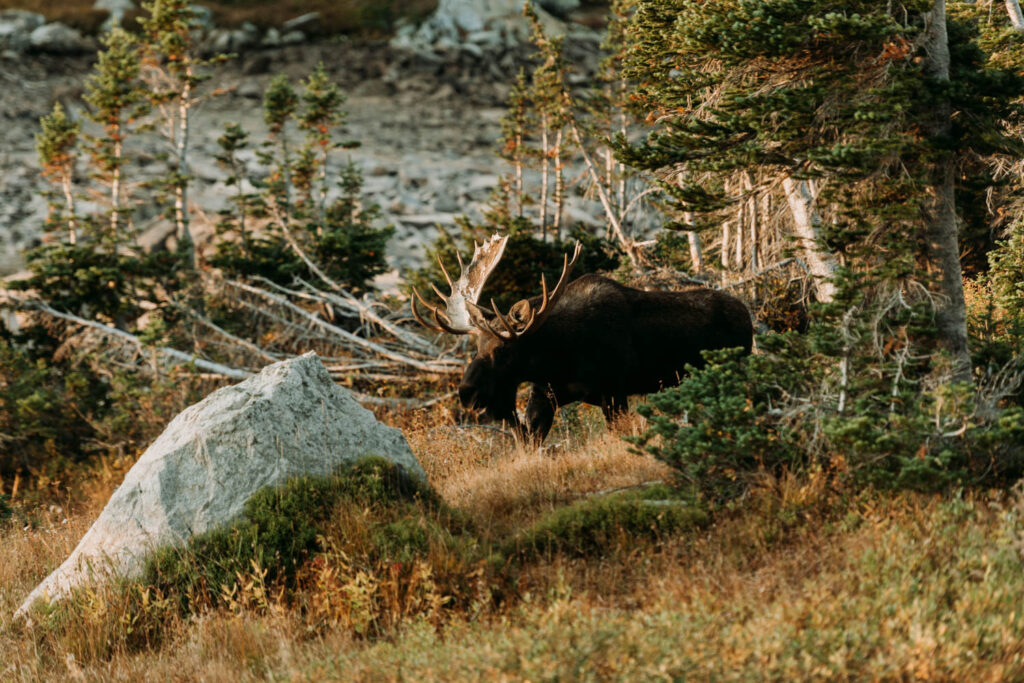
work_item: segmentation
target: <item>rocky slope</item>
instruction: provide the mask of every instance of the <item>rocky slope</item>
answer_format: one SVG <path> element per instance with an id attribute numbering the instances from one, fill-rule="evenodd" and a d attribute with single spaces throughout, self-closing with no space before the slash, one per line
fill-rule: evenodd
<path id="1" fill-rule="evenodd" d="M 348 154 L 363 169 L 366 195 L 384 208 L 384 221 L 398 228 L 388 254 L 395 269 L 420 262 L 423 245 L 436 235 L 435 224 L 451 224 L 458 214 L 477 216 L 505 168 L 494 152 L 500 133 L 500 120 L 511 77 L 526 58 L 526 49 L 425 51 L 405 50 L 384 44 L 353 44 L 342 39 L 320 43 L 259 48 L 220 68 L 210 86 L 230 90 L 201 106 L 193 128 L 195 185 L 191 195 L 200 214 L 198 225 L 222 206 L 230 190 L 219 181 L 224 177 L 213 158 L 224 123 L 237 121 L 250 131 L 255 142 L 263 138 L 262 91 L 271 78 L 281 72 L 300 80 L 321 60 L 347 94 L 349 137 L 363 144 Z M 19 251 L 37 241 L 47 206 L 39 193 L 47 186 L 40 173 L 33 142 L 39 119 L 58 100 L 73 112 L 81 112 L 81 93 L 93 58 L 84 55 L 18 54 L 7 51 L 0 61 L 0 277 L 23 268 Z M 585 68 L 573 78 L 582 83 L 597 60 L 597 36 L 580 31 L 569 43 L 569 58 Z M 140 177 L 158 169 L 159 144 L 153 140 L 132 148 L 134 170 Z M 136 211 L 137 224 L 151 229 L 150 242 L 159 242 L 158 207 L 142 202 Z M 592 221 L 601 213 L 597 204 L 576 197 L 570 209 L 572 220 Z M 249 170 L 257 175 L 260 169 L 252 157 Z"/>

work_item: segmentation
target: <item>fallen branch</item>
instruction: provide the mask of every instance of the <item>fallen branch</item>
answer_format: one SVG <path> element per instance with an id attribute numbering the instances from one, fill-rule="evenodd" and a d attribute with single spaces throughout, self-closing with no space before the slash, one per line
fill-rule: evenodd
<path id="1" fill-rule="evenodd" d="M 203 370 L 217 375 L 234 379 L 246 379 L 254 375 L 250 371 L 236 368 L 205 360 L 194 355 L 166 347 L 148 347 L 137 337 L 125 331 L 94 321 L 89 320 L 72 314 L 61 312 L 40 301 L 27 301 L 25 306 L 45 313 L 54 317 L 96 330 L 108 336 L 128 342 L 140 349 L 151 348 L 159 354 L 184 364 L 191 364 Z"/>
<path id="2" fill-rule="evenodd" d="M 445 360 L 435 361 L 423 361 L 404 354 L 392 351 L 381 345 L 362 338 L 344 329 L 331 324 L 321 318 L 302 309 L 284 297 L 238 281 L 228 280 L 228 284 L 243 291 L 260 296 L 286 309 L 310 323 L 348 342 L 372 353 L 422 371 L 444 374 L 453 374 L 458 372 L 458 362 Z"/>
<path id="3" fill-rule="evenodd" d="M 348 389 L 358 401 L 372 405 L 376 405 L 388 407 L 413 408 L 421 408 L 430 406 L 443 401 L 455 395 L 455 392 L 451 392 L 428 399 L 417 399 L 399 398 L 377 397 L 364 394 Z"/>

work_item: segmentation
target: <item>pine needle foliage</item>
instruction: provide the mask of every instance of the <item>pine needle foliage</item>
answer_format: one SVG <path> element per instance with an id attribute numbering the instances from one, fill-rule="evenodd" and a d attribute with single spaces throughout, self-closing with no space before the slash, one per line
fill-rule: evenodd
<path id="1" fill-rule="evenodd" d="M 704 215 L 697 227 L 721 224 L 753 193 L 778 195 L 786 180 L 809 187 L 818 239 L 810 248 L 835 260 L 834 299 L 815 310 L 806 342 L 784 337 L 794 352 L 807 355 L 805 378 L 777 353 L 747 361 L 721 360 L 653 403 L 669 420 L 660 424 L 663 454 L 694 483 L 705 475 L 738 477 L 795 458 L 794 465 L 842 458 L 860 478 L 905 486 L 938 487 L 994 474 L 1011 478 L 1021 465 L 1009 450 L 979 448 L 994 432 L 1017 444 L 1021 435 L 980 414 L 984 391 L 959 388 L 950 380 L 973 377 L 961 360 L 966 357 L 966 325 L 956 325 L 960 264 L 939 256 L 938 217 L 955 187 L 961 222 L 969 227 L 984 219 L 976 209 L 985 192 L 999 184 L 981 158 L 1005 158 L 1020 151 L 1004 123 L 1018 119 L 1024 80 L 979 49 L 977 26 L 946 13 L 950 77 L 932 71 L 933 2 L 838 4 L 819 0 L 745 1 L 641 0 L 628 29 L 627 74 L 638 84 L 633 95 L 656 129 L 640 144 L 618 137 L 619 158 L 659 176 L 677 211 Z M 731 432 L 724 443 L 703 443 L 726 424 Z M 730 383 L 746 403 L 713 392 Z M 754 187 L 738 192 L 744 173 L 754 178 Z M 775 433 L 780 445 L 756 444 Z M 759 346 L 776 349 L 773 341 L 759 338 Z"/>

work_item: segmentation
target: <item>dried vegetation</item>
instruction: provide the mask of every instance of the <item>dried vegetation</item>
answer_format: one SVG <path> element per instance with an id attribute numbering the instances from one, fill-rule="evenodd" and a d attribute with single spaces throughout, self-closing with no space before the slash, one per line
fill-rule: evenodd
<path id="1" fill-rule="evenodd" d="M 167 609 L 159 592 L 137 586 L 148 598 L 141 603 L 124 591 L 102 590 L 80 596 L 58 626 L 41 621 L 26 627 L 9 616 L 28 590 L 69 553 L 119 475 L 97 475 L 80 502 L 27 513 L 17 505 L 0 543 L 0 646 L 4 680 L 125 680 L 154 677 L 168 680 L 264 678 L 361 680 L 746 678 L 940 678 L 992 680 L 1024 676 L 1024 629 L 1018 611 L 1024 595 L 1021 560 L 1024 505 L 1013 492 L 941 496 L 848 491 L 827 476 L 765 478 L 745 499 L 716 515 L 713 526 L 698 522 L 657 534 L 603 533 L 582 550 L 553 547 L 537 554 L 501 550 L 502 544 L 592 503 L 627 494 L 635 501 L 669 475 L 664 465 L 632 452 L 619 436 L 638 430 L 638 424 L 620 424 L 609 434 L 596 410 L 564 415 L 545 450 L 524 450 L 491 429 L 451 426 L 442 406 L 429 411 L 382 409 L 384 420 L 402 426 L 450 513 L 433 519 L 408 507 L 392 519 L 372 519 L 370 503 L 337 512 L 323 528 L 320 549 L 308 558 L 287 590 L 255 564 L 211 603 L 189 614 Z M 479 547 L 469 551 L 457 534 L 470 527 Z M 163 614 L 159 630 L 146 631 L 147 614 Z M 402 555 L 420 543 L 420 554 Z M 359 564 L 372 555 L 378 564 Z"/>

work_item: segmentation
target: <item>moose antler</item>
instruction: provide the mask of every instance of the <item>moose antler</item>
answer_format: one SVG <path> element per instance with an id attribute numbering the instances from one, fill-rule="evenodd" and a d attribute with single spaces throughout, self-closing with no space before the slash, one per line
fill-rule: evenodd
<path id="1" fill-rule="evenodd" d="M 510 315 L 516 318 L 515 324 L 502 314 L 492 298 L 491 303 L 495 319 L 502 324 L 500 330 L 480 314 L 480 307 L 472 304 L 469 310 L 478 309 L 474 322 L 484 331 L 502 340 L 512 340 L 523 336 L 542 325 L 554 307 L 554 303 L 563 295 L 570 274 L 581 253 L 582 245 L 577 240 L 571 260 L 567 254 L 563 256 L 563 267 L 561 275 L 554 289 L 548 292 L 545 275 L 541 276 L 542 293 L 540 307 L 534 311 L 528 300 L 522 300 L 516 303 L 510 311 Z"/>
<path id="2" fill-rule="evenodd" d="M 477 301 L 488 277 L 500 260 L 508 238 L 495 235 L 482 245 L 475 245 L 473 258 L 468 268 L 463 265 L 461 258 L 457 255 L 461 271 L 460 277 L 454 284 L 439 258 L 442 271 L 453 293 L 446 297 L 432 284 L 434 291 L 445 304 L 445 310 L 427 303 L 414 287 L 415 298 L 411 301 L 413 315 L 419 323 L 431 329 L 457 334 L 483 332 L 503 342 L 521 337 L 542 324 L 564 292 L 569 276 L 581 252 L 582 246 L 577 240 L 571 260 L 564 254 L 562 273 L 554 289 L 549 294 L 545 277 L 541 277 L 542 295 L 540 307 L 534 311 L 528 300 L 522 300 L 513 306 L 509 316 L 503 315 L 492 297 L 490 309 L 477 305 Z M 416 307 L 416 299 L 432 313 L 434 325 L 424 321 Z M 485 314 L 491 315 L 501 326 L 496 326 Z"/>
<path id="3" fill-rule="evenodd" d="M 417 290 L 413 288 L 414 297 L 411 301 L 412 312 L 415 319 L 427 328 L 457 334 L 467 334 L 479 328 L 479 323 L 486 322 L 476 304 L 489 276 L 500 260 L 509 237 L 494 235 L 482 245 L 474 244 L 474 255 L 468 267 L 464 265 L 460 255 L 456 254 L 460 268 L 459 280 L 453 282 L 438 255 L 438 261 L 444 276 L 451 290 L 451 294 L 446 296 L 435 286 L 431 285 L 435 293 L 445 304 L 445 310 L 427 303 Z M 434 324 L 428 323 L 421 317 L 416 305 L 417 298 L 421 305 L 430 311 Z"/>

